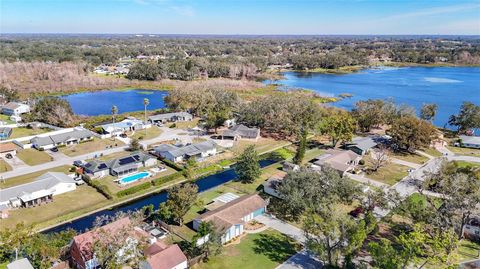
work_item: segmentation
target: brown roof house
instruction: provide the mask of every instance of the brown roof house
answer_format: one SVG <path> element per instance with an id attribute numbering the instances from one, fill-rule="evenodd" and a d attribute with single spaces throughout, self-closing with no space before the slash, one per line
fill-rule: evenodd
<path id="1" fill-rule="evenodd" d="M 258 128 L 251 128 L 241 124 L 233 126 L 229 129 L 224 131 L 221 135 L 222 139 L 230 139 L 234 140 L 245 139 L 252 139 L 257 140 L 260 136 L 260 129 Z"/>
<path id="2" fill-rule="evenodd" d="M 264 214 L 266 210 L 267 202 L 257 194 L 252 194 L 250 195 L 246 195 L 235 199 L 211 211 L 209 211 L 201 215 L 193 221 L 193 228 L 197 230 L 202 222 L 213 222 L 216 228 L 223 232 L 222 238 L 222 242 L 225 243 L 241 235 L 244 231 L 244 224 L 248 222 L 258 215 Z"/>
<path id="3" fill-rule="evenodd" d="M 17 146 L 14 144 L 10 142 L 6 143 L 4 143 L 0 144 L 0 157 L 4 157 L 9 154 L 12 156 L 16 155 L 17 151 Z"/>
<path id="4" fill-rule="evenodd" d="M 313 161 L 312 168 L 315 170 L 321 169 L 321 166 L 328 165 L 339 172 L 343 176 L 344 174 L 353 170 L 361 159 L 361 155 L 349 150 L 339 150 L 333 149 L 327 151 L 323 154 L 317 157 Z"/>
<path id="5" fill-rule="evenodd" d="M 160 241 L 157 241 L 148 247 L 145 252 L 146 260 L 140 264 L 140 269 L 184 269 L 188 268 L 188 262 L 187 258 L 178 245 L 167 245 Z"/>

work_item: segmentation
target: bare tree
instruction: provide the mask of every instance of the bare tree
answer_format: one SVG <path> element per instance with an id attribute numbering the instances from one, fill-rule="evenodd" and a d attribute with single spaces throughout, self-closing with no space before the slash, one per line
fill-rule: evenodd
<path id="1" fill-rule="evenodd" d="M 387 164 L 389 161 L 389 157 L 390 153 L 389 149 L 385 146 L 383 145 L 379 145 L 379 147 L 372 152 L 371 155 L 373 170 L 376 171 L 380 168 Z"/>

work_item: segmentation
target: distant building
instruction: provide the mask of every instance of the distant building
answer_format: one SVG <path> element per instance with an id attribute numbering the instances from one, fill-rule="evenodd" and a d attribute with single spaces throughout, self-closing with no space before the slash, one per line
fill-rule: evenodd
<path id="1" fill-rule="evenodd" d="M 132 117 L 129 117 L 119 122 L 111 123 L 104 124 L 99 126 L 102 130 L 102 134 L 107 136 L 108 137 L 112 137 L 117 136 L 126 132 L 141 130 L 149 127 L 150 125 L 147 126 L 143 121 L 137 119 Z"/>
<path id="2" fill-rule="evenodd" d="M 39 136 L 34 137 L 31 141 L 33 147 L 40 150 L 45 150 L 60 146 L 64 146 L 76 144 L 93 139 L 94 137 L 94 133 L 88 130 L 81 127 L 78 127 L 73 130 L 68 132 L 51 135 Z"/>
<path id="3" fill-rule="evenodd" d="M 472 136 L 460 135 L 459 137 L 461 140 L 461 145 L 462 147 L 473 148 L 480 148 L 480 136 Z"/>
<path id="4" fill-rule="evenodd" d="M 206 141 L 202 142 L 185 146 L 176 146 L 169 144 L 162 144 L 158 146 L 153 149 L 154 154 L 162 158 L 168 159 L 173 162 L 181 162 L 190 158 L 195 158 L 197 161 L 201 161 L 207 157 L 216 155 L 217 151 L 216 148 L 216 144 L 212 141 Z"/>
<path id="5" fill-rule="evenodd" d="M 267 202 L 257 194 L 252 194 L 243 196 L 225 204 L 211 211 L 205 213 L 193 220 L 193 228 L 197 231 L 202 222 L 208 222 L 212 221 L 217 229 L 219 229 L 222 233 L 222 242 L 225 243 L 243 234 L 244 230 L 244 224 L 250 221 L 256 216 L 264 214 L 266 210 Z"/>
<path id="6" fill-rule="evenodd" d="M 480 217 L 476 216 L 478 217 L 473 217 L 468 220 L 466 225 L 464 226 L 463 233 L 465 237 L 473 241 L 475 241 L 480 242 Z"/>
<path id="7" fill-rule="evenodd" d="M 159 114 L 151 116 L 148 118 L 150 122 L 156 124 L 160 123 L 173 122 L 177 122 L 192 121 L 194 116 L 189 113 L 185 112 L 172 112 L 174 113 L 169 113 Z"/>
<path id="8" fill-rule="evenodd" d="M 260 136 L 260 129 L 258 128 L 251 128 L 246 126 L 242 124 L 238 124 L 225 131 L 223 131 L 222 135 L 221 133 L 222 139 L 230 139 L 234 140 L 243 139 L 252 139 L 257 140 Z"/>
<path id="9" fill-rule="evenodd" d="M 12 133 L 12 128 L 8 127 L 0 127 L 0 140 L 5 140 L 9 138 Z"/>
<path id="10" fill-rule="evenodd" d="M 4 143 L 0 144 L 0 157 L 6 157 L 9 153 L 11 156 L 15 156 L 17 152 L 17 146 L 14 144 L 10 142 L 6 143 Z"/>
<path id="11" fill-rule="evenodd" d="M 15 102 L 10 102 L 2 106 L 2 114 L 3 114 L 11 116 L 18 116 L 25 113 L 29 113 L 30 111 L 30 106 L 26 104 Z"/>
<path id="12" fill-rule="evenodd" d="M 0 190 L 0 205 L 5 205 L 9 207 L 29 207 L 47 203 L 53 200 L 53 196 L 76 190 L 76 183 L 73 178 L 70 177 L 63 173 L 57 172 L 47 172 L 32 182 Z"/>
<path id="13" fill-rule="evenodd" d="M 344 147 L 362 156 L 368 153 L 373 147 L 377 146 L 377 144 L 372 137 L 354 137 L 351 143 L 346 143 L 348 144 Z"/>
<path id="14" fill-rule="evenodd" d="M 317 169 L 321 169 L 321 166 L 328 165 L 339 172 L 343 176 L 344 174 L 353 170 L 361 159 L 361 155 L 349 150 L 332 150 L 327 151 L 323 154 L 317 157 L 313 161 L 312 168 Z"/>
<path id="15" fill-rule="evenodd" d="M 106 161 L 94 160 L 79 165 L 87 175 L 94 178 L 101 177 L 108 175 L 116 176 L 120 176 L 135 172 L 142 167 L 149 167 L 153 166 L 157 164 L 157 158 L 149 154 L 141 152 L 136 152 L 127 156 Z"/>
<path id="16" fill-rule="evenodd" d="M 6 268 L 9 269 L 34 269 L 34 268 L 31 264 L 27 258 L 24 258 L 17 260 L 8 264 L 7 264 Z"/>

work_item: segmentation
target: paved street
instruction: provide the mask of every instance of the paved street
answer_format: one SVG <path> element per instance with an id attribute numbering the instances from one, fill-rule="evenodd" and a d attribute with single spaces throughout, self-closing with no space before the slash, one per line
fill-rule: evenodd
<path id="1" fill-rule="evenodd" d="M 278 269 L 319 269 L 323 268 L 323 267 L 322 263 L 307 251 L 304 249 L 291 257 L 286 261 L 282 264 L 275 268 Z"/>

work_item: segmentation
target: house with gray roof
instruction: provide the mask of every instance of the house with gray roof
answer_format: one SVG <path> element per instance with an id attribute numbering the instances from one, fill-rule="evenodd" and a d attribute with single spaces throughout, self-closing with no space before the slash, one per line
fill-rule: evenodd
<path id="1" fill-rule="evenodd" d="M 6 268 L 9 269 L 34 269 L 30 262 L 27 258 L 21 258 L 23 259 L 19 259 L 8 264 L 7 264 Z"/>
<path id="2" fill-rule="evenodd" d="M 102 135 L 105 135 L 105 137 L 112 137 L 117 136 L 126 132 L 128 132 L 140 130 L 145 129 L 151 126 L 144 123 L 144 122 L 133 117 L 127 117 L 127 118 L 119 122 L 103 124 L 99 126 L 102 130 Z"/>
<path id="3" fill-rule="evenodd" d="M 55 147 L 64 146 L 81 143 L 90 140 L 94 138 L 94 133 L 86 129 L 81 127 L 76 127 L 72 131 L 50 135 L 40 136 L 35 137 L 30 141 L 33 147 L 39 150 L 45 150 L 50 149 Z"/>
<path id="4" fill-rule="evenodd" d="M 345 147 L 350 150 L 362 156 L 369 152 L 373 147 L 377 146 L 377 144 L 373 138 L 371 137 L 356 137 L 354 138 L 353 138 L 351 143 L 348 143 Z"/>
<path id="5" fill-rule="evenodd" d="M 243 139 L 252 139 L 257 140 L 260 136 L 260 129 L 258 128 L 251 128 L 246 126 L 242 124 L 238 124 L 225 131 L 223 131 L 222 135 L 221 133 L 222 139 L 230 139 L 234 140 Z"/>
<path id="6" fill-rule="evenodd" d="M 0 140 L 5 140 L 9 138 L 12 133 L 12 128 L 8 127 L 0 127 Z"/>
<path id="7" fill-rule="evenodd" d="M 156 165 L 157 161 L 156 157 L 146 153 L 139 151 L 124 157 L 112 159 L 107 161 L 93 160 L 83 164 L 79 164 L 80 167 L 83 168 L 85 174 L 95 178 L 102 177 L 108 175 L 117 176 L 121 176 L 135 172 L 142 167 L 150 167 Z"/>
<path id="8" fill-rule="evenodd" d="M 327 165 L 334 169 L 338 171 L 341 176 L 345 175 L 345 173 L 349 172 L 355 169 L 361 159 L 361 155 L 349 150 L 344 150 L 330 149 L 323 154 L 318 156 L 311 161 L 312 163 L 311 168 L 314 170 L 321 170 L 323 166 Z"/>
<path id="9" fill-rule="evenodd" d="M 57 172 L 47 172 L 36 179 L 32 182 L 0 190 L 0 205 L 4 205 L 10 207 L 30 207 L 42 204 L 47 203 L 53 200 L 53 196 L 72 191 L 76 189 L 76 183 L 74 179 L 63 173 Z"/>
<path id="10" fill-rule="evenodd" d="M 17 102 L 10 102 L 2 106 L 2 114 L 8 115 L 11 116 L 18 116 L 25 113 L 29 113 L 30 111 L 30 107 L 29 105 Z"/>
<path id="11" fill-rule="evenodd" d="M 199 161 L 200 161 L 209 156 L 216 155 L 216 144 L 212 141 L 205 141 L 200 143 L 183 146 L 178 146 L 167 144 L 163 144 L 155 147 L 153 151 L 155 155 L 169 160 L 173 162 L 181 162 L 190 158 L 194 158 Z"/>
<path id="12" fill-rule="evenodd" d="M 480 148 L 480 136 L 474 136 L 460 135 L 459 137 L 461 142 L 461 146 L 463 147 L 472 148 Z"/>
<path id="13" fill-rule="evenodd" d="M 185 112 L 174 112 L 172 113 L 166 113 L 154 115 L 149 117 L 149 121 L 152 123 L 159 123 L 174 122 L 189 121 L 193 120 L 193 116 L 189 113 Z"/>

